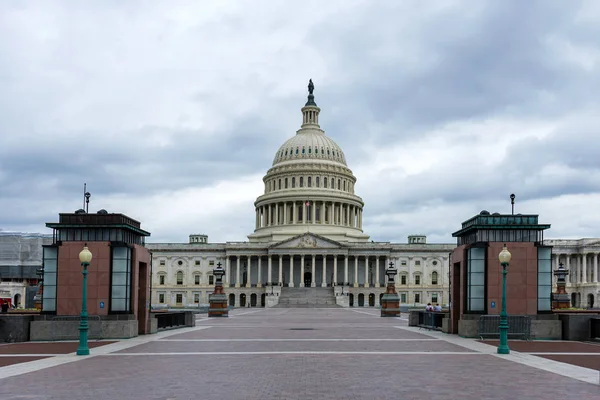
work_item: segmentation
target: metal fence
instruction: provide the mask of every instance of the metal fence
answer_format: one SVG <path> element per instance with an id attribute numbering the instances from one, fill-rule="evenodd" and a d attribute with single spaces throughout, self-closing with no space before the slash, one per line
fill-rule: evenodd
<path id="1" fill-rule="evenodd" d="M 79 325 L 81 318 L 80 316 L 57 316 L 52 318 L 51 333 L 52 340 L 74 340 L 79 338 Z M 102 339 L 102 325 L 100 316 L 88 316 L 88 339 Z"/>
<path id="2" fill-rule="evenodd" d="M 418 327 L 422 328 L 434 330 L 442 330 L 443 319 L 448 313 L 441 312 L 419 311 L 419 316 Z"/>
<path id="3" fill-rule="evenodd" d="M 523 315 L 510 315 L 507 317 L 508 321 L 508 338 L 518 338 L 526 340 L 531 340 L 531 317 Z M 499 337 L 499 333 L 500 315 L 481 315 L 478 320 L 478 335 L 481 339 L 493 337 Z"/>

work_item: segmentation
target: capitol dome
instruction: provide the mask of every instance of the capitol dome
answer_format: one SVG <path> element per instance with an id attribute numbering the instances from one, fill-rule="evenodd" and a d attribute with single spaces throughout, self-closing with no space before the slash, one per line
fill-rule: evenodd
<path id="1" fill-rule="evenodd" d="M 302 109 L 302 123 L 300 129 L 277 150 L 272 166 L 264 177 L 264 193 L 255 201 L 256 213 L 255 232 L 247 237 L 252 242 L 278 242 L 308 232 L 318 234 L 336 241 L 366 241 L 369 237 L 362 232 L 362 209 L 364 204 L 361 198 L 354 194 L 355 177 L 347 165 L 344 153 L 340 146 L 321 129 L 319 123 L 320 109 L 314 101 L 314 85 L 310 79 L 308 100 Z"/>

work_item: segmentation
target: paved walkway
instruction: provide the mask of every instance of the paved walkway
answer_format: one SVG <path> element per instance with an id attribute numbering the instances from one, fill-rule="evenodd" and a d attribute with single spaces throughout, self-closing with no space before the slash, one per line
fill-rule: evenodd
<path id="1" fill-rule="evenodd" d="M 234 311 L 228 319 L 199 319 L 196 327 L 170 331 L 114 343 L 102 342 L 86 358 L 51 350 L 35 353 L 46 358 L 0 367 L 0 399 L 64 399 L 85 400 L 122 399 L 126 400 L 175 399 L 369 399 L 442 399 L 446 400 L 579 398 L 589 400 L 600 399 L 599 373 L 594 370 L 515 351 L 506 356 L 498 356 L 493 345 L 441 333 L 424 331 L 407 326 L 405 319 L 379 317 L 376 310 L 328 309 L 262 309 Z M 3 353 L 0 345 L 0 357 L 13 357 L 7 349 Z"/>

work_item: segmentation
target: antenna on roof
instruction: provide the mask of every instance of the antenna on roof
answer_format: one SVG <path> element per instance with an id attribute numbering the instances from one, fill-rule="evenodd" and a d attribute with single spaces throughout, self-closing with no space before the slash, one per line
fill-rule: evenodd
<path id="1" fill-rule="evenodd" d="M 91 196 L 91 195 L 86 189 L 86 183 L 84 183 L 84 199 L 83 208 L 87 214 L 89 211 L 89 200 Z"/>
<path id="2" fill-rule="evenodd" d="M 515 194 L 511 194 L 510 196 L 511 204 L 511 215 L 514 215 L 514 208 L 515 198 Z"/>

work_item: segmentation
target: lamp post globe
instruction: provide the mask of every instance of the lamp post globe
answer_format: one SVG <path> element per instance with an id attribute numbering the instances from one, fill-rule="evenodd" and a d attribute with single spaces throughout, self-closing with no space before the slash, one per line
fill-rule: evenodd
<path id="1" fill-rule="evenodd" d="M 80 317 L 80 322 L 79 329 L 80 333 L 79 338 L 79 345 L 76 354 L 79 355 L 89 355 L 90 353 L 88 345 L 88 324 L 87 301 L 87 276 L 88 272 L 87 269 L 92 259 L 92 254 L 86 245 L 79 254 L 79 259 L 83 268 L 82 272 L 83 276 L 82 288 L 82 309 Z"/>
<path id="2" fill-rule="evenodd" d="M 500 316 L 499 332 L 500 334 L 500 342 L 497 351 L 498 354 L 509 354 L 510 350 L 508 346 L 508 329 L 509 329 L 507 317 L 506 304 L 506 281 L 507 269 L 512 257 L 505 244 L 498 256 L 502 269 L 502 306 Z"/>

